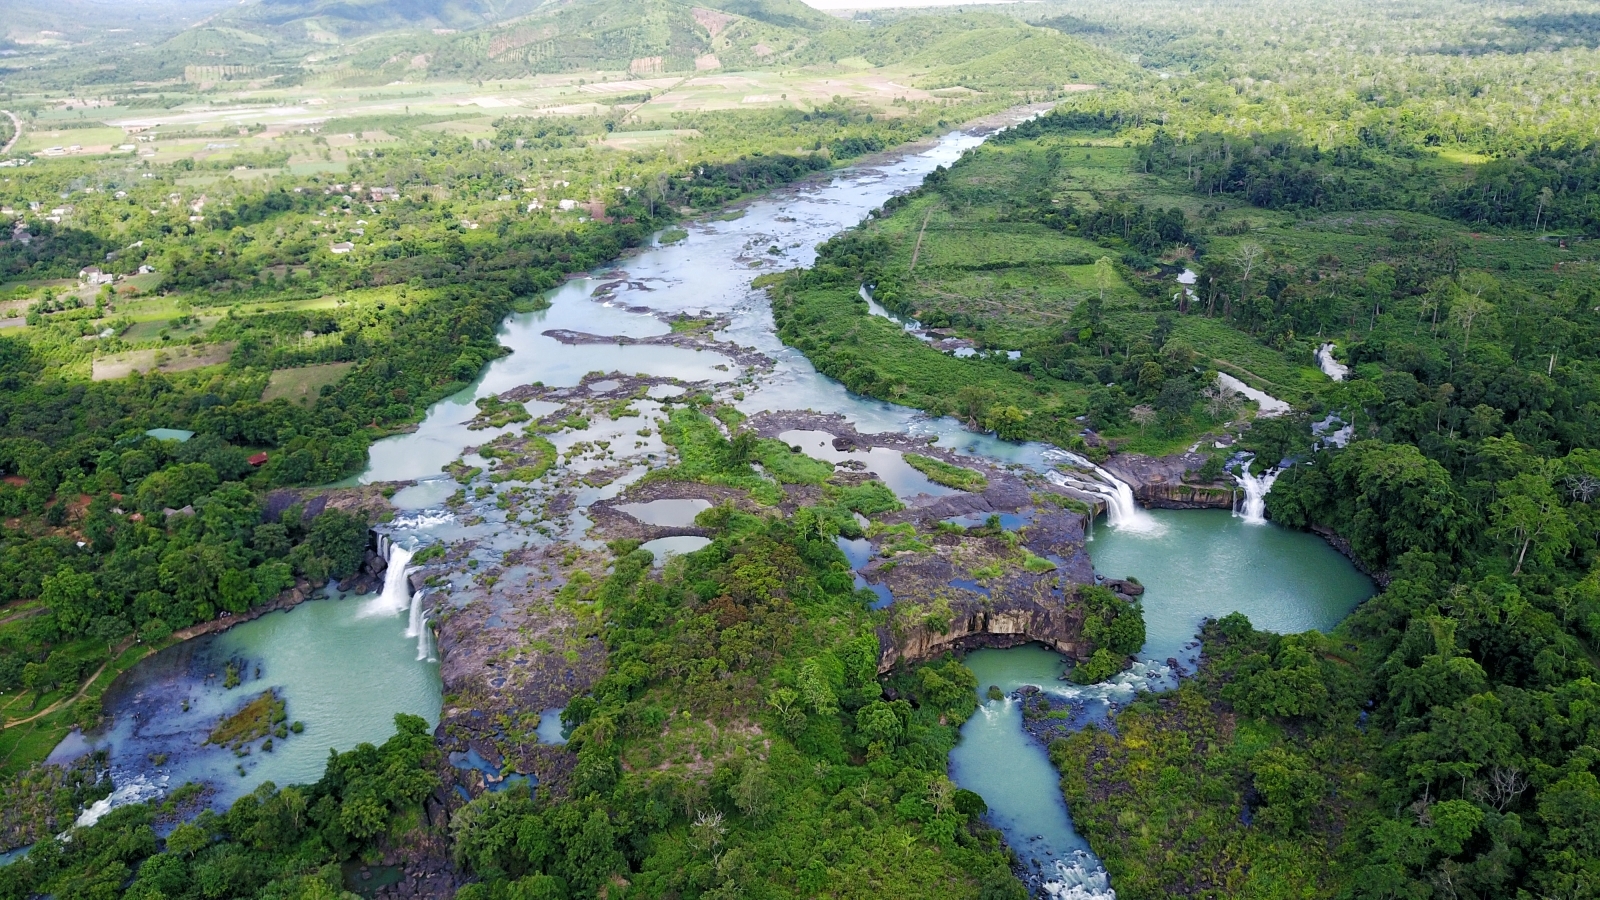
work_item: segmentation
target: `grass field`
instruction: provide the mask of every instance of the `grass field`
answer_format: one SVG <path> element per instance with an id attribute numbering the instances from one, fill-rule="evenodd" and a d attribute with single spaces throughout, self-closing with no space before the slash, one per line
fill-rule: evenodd
<path id="1" fill-rule="evenodd" d="M 322 387 L 336 383 L 353 367 L 354 363 L 342 362 L 273 371 L 262 397 L 264 401 L 282 399 L 308 406 L 315 405 Z"/>
<path id="2" fill-rule="evenodd" d="M 125 377 L 135 371 L 143 372 L 158 371 L 167 373 L 191 370 L 228 362 L 234 346 L 230 343 L 195 346 L 181 345 L 168 350 L 158 349 L 128 351 L 96 358 L 93 363 L 93 380 L 100 381 Z"/>
<path id="3" fill-rule="evenodd" d="M 30 124 L 15 151 L 21 156 L 59 147 L 67 157 L 119 154 L 166 164 L 182 158 L 218 161 L 265 151 L 288 151 L 290 174 L 343 173 L 353 157 L 402 138 L 381 128 L 359 127 L 341 131 L 340 120 L 419 117 L 419 130 L 470 138 L 492 137 L 492 121 L 505 116 L 590 116 L 611 113 L 615 98 L 628 98 L 623 130 L 599 145 L 626 152 L 656 149 L 699 138 L 694 130 L 674 128 L 673 116 L 711 110 L 786 107 L 809 109 L 837 97 L 872 107 L 884 116 L 901 114 L 903 102 L 958 99 L 949 91 L 936 92 L 913 86 L 933 65 L 874 67 L 842 61 L 832 65 L 736 72 L 720 70 L 647 79 L 616 71 L 587 71 L 473 83 L 446 80 L 383 86 L 337 87 L 316 84 L 253 90 L 245 83 L 236 91 L 207 96 L 209 102 L 150 109 L 111 105 L 89 110 L 49 111 Z M 264 168 L 184 177 L 179 183 L 187 187 L 204 187 L 227 179 L 246 180 L 284 171 Z M 323 143 L 318 145 L 307 131 L 308 123 L 319 126 Z M 79 122 L 102 122 L 102 127 L 76 127 Z M 649 101 L 630 99 L 648 93 Z M 134 142 L 134 151 L 118 150 Z M 150 141 L 136 143 L 135 133 Z"/>
<path id="4" fill-rule="evenodd" d="M 161 647 L 130 641 L 115 658 L 82 684 L 38 697 L 22 691 L 12 695 L 0 695 L 0 717 L 7 725 L 0 733 L 0 778 L 8 777 L 46 756 L 78 723 L 79 706 L 77 702 L 64 704 L 61 708 L 39 715 L 53 704 L 63 699 L 98 700 L 118 676 Z"/>

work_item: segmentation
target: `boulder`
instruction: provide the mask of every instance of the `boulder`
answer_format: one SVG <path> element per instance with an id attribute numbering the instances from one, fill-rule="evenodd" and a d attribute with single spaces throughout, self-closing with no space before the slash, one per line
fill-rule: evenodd
<path id="1" fill-rule="evenodd" d="M 1130 598 L 1142 596 L 1145 592 L 1144 586 L 1133 581 L 1118 579 L 1106 579 L 1103 583 L 1106 588 Z"/>

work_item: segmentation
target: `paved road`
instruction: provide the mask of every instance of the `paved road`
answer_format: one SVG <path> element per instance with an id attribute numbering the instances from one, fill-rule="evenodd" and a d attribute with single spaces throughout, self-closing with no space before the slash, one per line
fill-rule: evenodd
<path id="1" fill-rule="evenodd" d="M 11 119 L 14 127 L 14 134 L 8 143 L 2 148 L 0 148 L 0 157 L 8 154 L 20 138 L 22 131 L 22 125 L 20 119 L 13 113 L 9 111 L 0 110 L 2 112 Z"/>

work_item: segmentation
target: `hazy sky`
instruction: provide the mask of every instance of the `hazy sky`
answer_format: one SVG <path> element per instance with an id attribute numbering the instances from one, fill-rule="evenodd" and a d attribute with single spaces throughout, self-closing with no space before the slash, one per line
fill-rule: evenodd
<path id="1" fill-rule="evenodd" d="M 808 5 L 821 10 L 891 8 L 941 6 L 966 6 L 987 3 L 1003 3 L 1018 2 L 1018 0 L 804 0 Z"/>

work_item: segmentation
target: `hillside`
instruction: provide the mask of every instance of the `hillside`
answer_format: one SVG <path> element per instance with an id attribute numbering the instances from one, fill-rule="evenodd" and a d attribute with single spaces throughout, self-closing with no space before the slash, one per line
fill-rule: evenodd
<path id="1" fill-rule="evenodd" d="M 961 86 L 979 90 L 1051 90 L 1072 82 L 1121 83 L 1140 77 L 1133 65 L 1078 38 L 994 14 L 958 14 L 912 17 L 875 25 L 831 19 L 799 3 L 768 0 L 721 0 L 700 4 L 678 0 L 585 0 L 546 6 L 531 15 L 476 31 L 446 35 L 395 34 L 359 43 L 345 62 L 376 84 L 421 77 L 506 78 L 542 73 L 625 70 L 640 75 L 800 66 L 893 67 L 905 71 L 915 86 L 932 90 Z"/>
<path id="2" fill-rule="evenodd" d="M 1009 15 L 953 12 L 851 21 L 828 16 L 797 0 L 256 0 L 219 10 L 210 2 L 178 7 L 155 0 L 103 9 L 98 0 L 70 0 L 57 11 L 30 0 L 0 14 L 1 36 L 17 43 L 0 71 L 13 84 L 43 87 L 185 82 L 206 85 L 229 81 L 281 87 L 305 83 L 357 87 L 440 81 L 466 82 L 568 73 L 626 73 L 638 77 L 802 67 L 852 71 L 893 68 L 895 83 L 908 89 L 1043 92 L 1078 83 L 1129 84 L 1141 76 L 1120 56 L 1052 28 L 1031 26 Z"/>
<path id="3" fill-rule="evenodd" d="M 758 67 L 780 60 L 821 33 L 842 26 L 796 2 L 745 0 L 699 4 L 677 0 L 585 0 L 581 2 L 548 3 L 535 12 L 512 21 L 466 33 L 435 36 L 425 48 L 414 35 L 396 36 L 361 47 L 351 63 L 364 70 L 380 69 L 379 76 L 404 77 L 424 65 L 428 74 L 462 77 L 514 77 L 521 74 L 592 70 L 628 71 L 641 74 Z"/>

